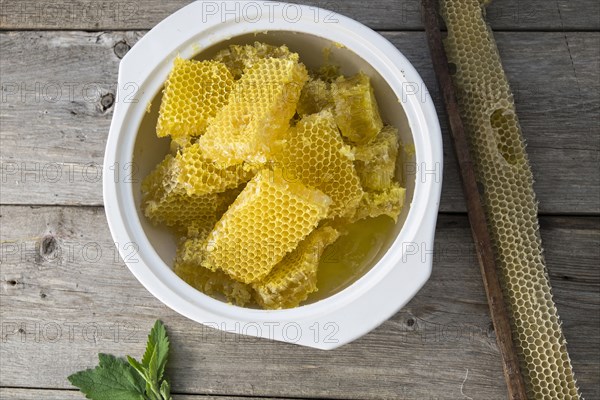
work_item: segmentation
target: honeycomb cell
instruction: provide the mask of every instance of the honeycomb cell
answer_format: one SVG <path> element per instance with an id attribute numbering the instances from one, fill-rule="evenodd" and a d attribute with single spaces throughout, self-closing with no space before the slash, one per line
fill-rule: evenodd
<path id="1" fill-rule="evenodd" d="M 259 60 L 270 58 L 275 58 L 286 59 L 298 62 L 299 58 L 297 53 L 290 52 L 287 46 L 283 45 L 278 47 L 260 42 L 256 42 L 252 45 L 232 45 L 218 53 L 213 60 L 223 63 L 229 70 L 236 80 L 241 78 L 245 71 L 251 68 Z"/>
<path id="2" fill-rule="evenodd" d="M 174 60 L 174 65 L 165 84 L 156 130 L 159 137 L 170 136 L 180 142 L 190 137 L 201 135 L 205 130 L 210 119 L 214 117 L 221 108 L 228 102 L 229 96 L 234 86 L 234 81 L 232 75 L 224 64 L 214 61 L 204 61 L 186 60 L 179 57 Z"/>
<path id="3" fill-rule="evenodd" d="M 210 155 L 211 159 L 224 167 L 235 165 L 245 162 L 257 165 L 267 161 L 271 152 L 271 146 L 284 135 L 289 126 L 289 122 L 295 112 L 301 90 L 308 78 L 308 73 L 303 64 L 290 59 L 269 58 L 258 59 L 236 83 L 228 104 L 219 111 L 208 127 L 205 134 L 199 138 L 198 142 L 205 153 Z"/>
<path id="4" fill-rule="evenodd" d="M 295 127 L 290 129 L 285 138 L 285 143 L 280 151 L 273 156 L 289 180 L 299 179 L 306 185 L 320 190 L 331 198 L 333 202 L 330 208 L 330 217 L 336 217 L 348 215 L 354 212 L 363 194 L 359 178 L 354 167 L 352 149 L 345 145 L 330 111 L 327 110 L 302 118 Z"/>
<path id="5" fill-rule="evenodd" d="M 339 236 L 339 232 L 330 227 L 323 227 L 317 229 L 298 245 L 296 249 L 284 257 L 267 276 L 252 285 L 257 303 L 266 309 L 278 309 L 295 307 L 308 298 L 308 295 L 317 290 L 317 271 L 320 258 L 325 248 L 335 242 Z"/>
<path id="6" fill-rule="evenodd" d="M 318 190 L 306 188 L 302 183 L 285 181 L 281 172 L 263 169 L 252 179 L 218 222 L 207 239 L 211 247 L 202 265 L 212 270 L 220 269 L 238 281 L 245 283 L 255 282 L 266 276 L 283 257 L 292 250 L 318 225 L 319 221 L 326 217 L 331 201 L 329 197 Z"/>
<path id="7" fill-rule="evenodd" d="M 513 334 L 528 392 L 528 398 L 580 399 L 567 350 L 544 261 L 537 217 L 537 204 L 533 187 L 533 178 L 508 81 L 504 73 L 498 51 L 491 31 L 485 22 L 483 5 L 489 1 L 469 0 L 441 0 L 440 12 L 446 23 L 448 34 L 444 43 L 449 62 L 457 66 L 453 76 L 463 120 L 470 143 L 477 176 L 484 188 L 483 199 L 506 300 L 510 311 Z M 528 332 L 538 332 L 538 336 L 518 335 L 526 327 Z M 564 375 L 558 381 L 553 377 L 564 367 Z"/>
<path id="8" fill-rule="evenodd" d="M 333 98 L 335 105 L 335 118 L 342 134 L 354 144 L 363 144 L 367 143 L 371 140 L 379 133 L 383 126 L 373 88 L 371 85 L 369 77 L 362 72 L 350 78 L 340 77 L 333 82 L 331 89 Z"/>
<path id="9" fill-rule="evenodd" d="M 384 190 L 390 187 L 394 179 L 399 148 L 398 131 L 395 127 L 385 126 L 371 142 L 363 145 L 356 146 L 354 150 L 355 158 L 354 164 L 362 185 L 365 190 L 376 191 Z"/>

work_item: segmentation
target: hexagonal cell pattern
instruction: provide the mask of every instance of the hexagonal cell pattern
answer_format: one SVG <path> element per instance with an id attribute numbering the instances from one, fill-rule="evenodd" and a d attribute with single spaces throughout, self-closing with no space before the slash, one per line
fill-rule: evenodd
<path id="1" fill-rule="evenodd" d="M 295 113 L 301 90 L 308 78 L 308 72 L 302 63 L 288 59 L 268 58 L 257 60 L 237 82 L 228 104 L 216 115 L 198 142 L 204 151 L 215 161 L 224 167 L 230 166 L 246 162 L 258 164 L 265 163 L 268 159 L 273 142 L 281 138 L 289 126 L 289 122 Z"/>
<path id="2" fill-rule="evenodd" d="M 189 196 L 177 185 L 175 176 L 173 175 L 175 160 L 173 156 L 168 155 L 156 168 L 153 172 L 146 177 L 142 183 L 142 203 L 146 217 L 155 224 L 163 223 L 179 232 L 187 232 L 187 224 L 193 221 L 200 221 L 207 224 L 215 221 L 215 214 L 217 206 L 217 194 L 212 194 L 197 196 Z"/>
<path id="3" fill-rule="evenodd" d="M 164 224 L 182 234 L 188 234 L 188 229 L 200 229 L 206 227 L 212 228 L 217 221 L 240 192 L 239 188 L 228 189 L 220 193 L 206 193 L 190 195 L 186 192 L 185 188 L 178 180 L 179 170 L 176 158 L 167 154 L 166 158 L 142 181 L 142 207 L 147 218 L 154 224 Z"/>
<path id="4" fill-rule="evenodd" d="M 525 378 L 529 399 L 580 399 L 558 314 L 552 298 L 552 293 L 544 260 L 537 216 L 538 209 L 533 186 L 533 178 L 511 93 L 491 31 L 483 19 L 484 11 L 479 0 L 442 0 L 440 11 L 446 23 L 448 35 L 444 42 L 449 61 L 456 66 L 454 81 L 457 88 L 460 108 L 469 138 L 478 178 L 484 189 L 483 194 L 486 212 L 504 290 L 510 311 L 513 335 L 519 354 L 522 372 Z"/>
<path id="5" fill-rule="evenodd" d="M 210 231 L 204 230 L 201 235 L 193 239 L 189 239 L 185 241 L 178 247 L 176 260 L 174 267 L 174 272 L 189 285 L 206 294 L 213 297 L 220 295 L 224 295 L 229 302 L 242 307 L 251 301 L 253 291 L 250 286 L 236 281 L 220 270 L 213 271 L 206 268 L 201 265 L 207 251 L 207 237 Z"/>
<path id="6" fill-rule="evenodd" d="M 237 187 L 241 184 L 250 180 L 255 172 L 241 164 L 222 168 L 206 156 L 197 142 L 195 144 L 182 148 L 176 156 L 177 168 L 177 181 L 186 191 L 188 195 L 201 195 L 213 193 L 219 193 Z"/>
<path id="7" fill-rule="evenodd" d="M 318 225 L 319 221 L 326 217 L 331 201 L 329 197 L 318 190 L 306 188 L 302 183 L 285 181 L 281 172 L 263 169 L 248 184 L 217 224 L 208 237 L 210 248 L 203 265 L 212 270 L 222 270 L 235 279 L 244 283 L 250 283 L 262 279 L 285 255 L 291 251 Z"/>
<path id="8" fill-rule="evenodd" d="M 285 144 L 280 153 L 275 154 L 275 158 L 288 179 L 297 179 L 309 186 L 321 190 L 333 200 L 329 217 L 337 217 L 351 214 L 358 204 L 363 193 L 358 176 L 353 164 L 352 150 L 344 144 L 331 112 L 327 110 L 302 118 L 295 127 L 290 129 L 287 134 Z"/>
<path id="9" fill-rule="evenodd" d="M 236 80 L 241 78 L 245 71 L 251 68 L 259 60 L 270 58 L 276 58 L 287 59 L 298 62 L 299 58 L 297 53 L 290 52 L 287 46 L 283 45 L 278 47 L 260 42 L 256 42 L 252 45 L 232 45 L 225 49 L 220 51 L 214 58 L 215 61 L 222 62 L 230 71 Z"/>
<path id="10" fill-rule="evenodd" d="M 225 65 L 215 61 L 201 61 L 187 60 L 177 57 L 165 85 L 157 126 L 157 135 L 161 137 L 170 136 L 180 141 L 187 137 L 201 135 L 205 130 L 208 123 L 227 102 L 234 85 L 233 77 Z"/>
<path id="11" fill-rule="evenodd" d="M 338 231 L 330 227 L 323 227 L 315 230 L 303 241 L 297 247 L 294 251 L 285 256 L 281 262 L 277 264 L 267 276 L 252 285 L 257 303 L 266 309 L 278 309 L 295 307 L 308 298 L 308 295 L 317 290 L 317 270 L 321 256 L 325 248 L 336 241 L 340 235 Z"/>

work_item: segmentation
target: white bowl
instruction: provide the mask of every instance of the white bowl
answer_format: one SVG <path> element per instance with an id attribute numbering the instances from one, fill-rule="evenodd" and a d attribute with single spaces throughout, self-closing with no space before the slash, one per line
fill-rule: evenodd
<path id="1" fill-rule="evenodd" d="M 424 95 L 425 85 L 408 60 L 386 39 L 358 22 L 327 10 L 287 3 L 244 1 L 214 2 L 200 1 L 189 5 L 170 16 L 145 35 L 128 53 L 120 64 L 117 101 L 107 144 L 104 165 L 104 202 L 110 230 L 124 260 L 133 274 L 155 297 L 177 312 L 193 320 L 218 329 L 323 349 L 331 349 L 347 343 L 369 332 L 394 314 L 412 298 L 428 279 L 431 273 L 433 240 L 441 189 L 442 167 L 442 140 L 436 113 L 430 98 Z M 174 239 L 165 231 L 149 225 L 140 209 L 140 181 L 168 152 L 168 141 L 155 136 L 155 124 L 161 89 L 176 56 L 190 58 L 199 55 L 207 58 L 230 43 L 251 42 L 255 40 L 288 45 L 309 67 L 323 64 L 322 48 L 331 47 L 331 61 L 340 64 L 345 75 L 362 70 L 371 76 L 384 121 L 399 128 L 404 145 L 414 145 L 414 158 L 403 162 L 402 170 L 407 188 L 407 205 L 391 235 L 368 272 L 342 291 L 324 299 L 293 309 L 271 311 L 237 307 L 207 296 L 187 285 L 171 269 L 175 246 Z"/>

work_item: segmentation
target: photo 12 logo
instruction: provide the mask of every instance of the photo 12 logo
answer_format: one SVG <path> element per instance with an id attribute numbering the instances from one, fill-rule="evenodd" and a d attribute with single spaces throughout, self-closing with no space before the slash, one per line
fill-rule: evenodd
<path id="1" fill-rule="evenodd" d="M 262 20 L 266 20 L 270 23 L 280 20 L 290 23 L 297 23 L 303 19 L 317 23 L 326 23 L 330 24 L 339 22 L 335 12 L 326 10 L 312 6 L 303 6 L 296 4 L 292 4 L 273 1 L 263 1 L 259 2 L 251 1 L 246 2 L 218 1 L 202 1 L 202 22 L 205 23 L 216 18 L 223 23 L 230 21 L 238 22 L 256 23 Z"/>
<path id="2" fill-rule="evenodd" d="M 301 341 L 312 341 L 315 343 L 334 344 L 339 343 L 339 337 L 340 327 L 338 323 L 334 322 L 320 322 L 316 321 L 308 326 L 304 326 L 296 322 L 282 322 L 268 321 L 264 322 L 248 322 L 244 323 L 236 322 L 232 323 L 222 322 L 202 322 L 202 341 L 209 342 L 216 339 L 222 342 L 254 342 L 266 339 L 269 340 L 278 340 L 290 343 L 298 343 Z"/>
<path id="3" fill-rule="evenodd" d="M 41 25 L 48 26 L 63 26 L 68 23 L 89 24 L 99 24 L 125 22 L 129 21 L 139 13 L 140 7 L 139 3 L 128 1 L 65 1 L 61 2 L 17 1 L 0 1 L 0 22 L 4 25 L 37 26 Z"/>
<path id="4" fill-rule="evenodd" d="M 74 343 L 80 341 L 96 344 L 101 341 L 108 341 L 116 343 L 142 343 L 145 339 L 139 326 L 134 323 L 124 322 L 108 323 L 110 324 L 96 322 L 46 321 L 27 321 L 7 320 L 0 324 L 2 343 L 16 342 L 23 343 Z"/>

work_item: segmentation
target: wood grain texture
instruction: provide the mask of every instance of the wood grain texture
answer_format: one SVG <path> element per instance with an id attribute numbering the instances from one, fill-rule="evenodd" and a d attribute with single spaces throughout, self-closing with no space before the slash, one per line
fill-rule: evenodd
<path id="1" fill-rule="evenodd" d="M 28 0 L 22 1 L 0 0 L 0 29 L 60 29 L 105 30 L 149 29 L 173 12 L 190 3 L 190 0 L 177 0 L 163 1 L 159 0 L 135 1 L 114 0 L 98 2 L 83 0 L 51 2 L 47 0 Z M 600 28 L 600 6 L 596 0 L 560 0 L 553 2 L 534 0 L 526 2 L 519 0 L 493 1 L 487 12 L 488 19 L 495 30 L 592 30 Z M 328 9 L 353 18 L 375 29 L 386 30 L 409 30 L 422 29 L 419 0 L 372 0 L 367 3 L 359 0 L 291 0 L 290 3 L 299 3 Z M 286 10 L 282 6 L 273 10 L 295 18 L 295 9 Z M 230 4 L 220 8 L 231 10 L 231 2 L 226 1 L 207 1 L 211 5 Z M 320 17 L 327 18 L 326 12 Z"/>
<path id="2" fill-rule="evenodd" d="M 101 205 L 101 167 L 112 111 L 113 96 L 117 90 L 116 85 L 119 57 L 129 45 L 133 45 L 144 32 L 0 32 L 0 79 L 3 85 L 0 118 L 2 122 L 1 178 L 2 190 L 0 202 L 8 204 Z M 600 154 L 598 135 L 600 131 L 600 53 L 600 33 L 497 33 L 496 37 L 506 70 L 515 94 L 517 107 L 536 180 L 535 188 L 540 202 L 540 212 L 556 214 L 566 213 L 593 214 L 600 212 L 600 176 L 596 173 Z M 454 156 L 447 138 L 447 125 L 426 45 L 424 32 L 389 32 L 384 35 L 401 50 L 421 74 L 437 107 L 445 139 L 445 176 L 441 210 L 451 212 L 466 211 Z M 430 101 L 422 88 L 418 94 Z"/>
<path id="3" fill-rule="evenodd" d="M 0 400 L 76 400 L 80 400 L 85 397 L 77 391 L 59 390 L 33 389 L 7 388 L 0 388 Z M 286 400 L 282 398 L 271 398 L 265 397 L 257 398 L 247 397 L 215 396 L 193 395 L 173 395 L 173 400 L 251 400 Z"/>
<path id="4" fill-rule="evenodd" d="M 373 332 L 347 346 L 328 352 L 214 331 L 183 318 L 154 299 L 135 279 L 115 254 L 102 207 L 43 207 L 1 206 L 0 211 L 2 253 L 0 279 L 1 321 L 0 374 L 2 386 L 16 387 L 69 388 L 66 377 L 74 371 L 95 365 L 97 352 L 139 356 L 143 351 L 145 336 L 157 317 L 166 322 L 173 344 L 173 356 L 169 371 L 176 393 L 368 399 L 459 399 L 463 394 L 478 399 L 505 399 L 506 391 L 497 348 L 466 217 L 458 215 L 439 216 L 433 274 L 429 282 L 405 308 Z M 597 379 L 600 369 L 599 297 L 600 273 L 597 267 L 600 219 L 591 217 L 582 218 L 542 217 L 542 232 L 549 271 L 578 381 L 586 398 L 599 398 Z"/>

